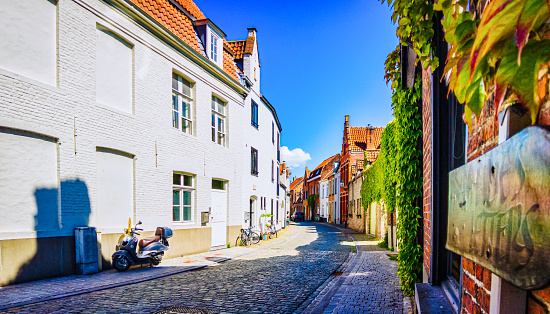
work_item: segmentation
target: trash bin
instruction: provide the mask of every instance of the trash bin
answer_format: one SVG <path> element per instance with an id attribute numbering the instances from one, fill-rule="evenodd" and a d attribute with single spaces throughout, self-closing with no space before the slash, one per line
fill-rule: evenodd
<path id="1" fill-rule="evenodd" d="M 76 262 L 76 273 L 82 275 L 87 275 L 99 272 L 98 271 L 98 252 L 97 235 L 95 227 L 77 227 L 75 230 L 75 240 Z"/>

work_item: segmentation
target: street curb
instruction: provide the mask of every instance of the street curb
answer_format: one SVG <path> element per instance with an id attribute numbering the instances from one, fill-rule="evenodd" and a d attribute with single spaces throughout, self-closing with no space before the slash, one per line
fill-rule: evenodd
<path id="1" fill-rule="evenodd" d="M 314 313 L 316 310 L 318 305 L 329 295 L 331 300 L 334 296 L 334 293 L 331 295 L 332 292 L 337 292 L 345 280 L 345 276 L 343 275 L 338 277 L 331 274 L 316 290 L 312 292 L 304 302 L 293 312 L 294 314 L 305 313 Z M 345 261 L 335 270 L 340 272 L 345 273 L 350 264 L 358 255 L 358 253 L 354 253 L 352 249 Z M 331 227 L 341 231 L 345 230 L 327 223 L 322 223 L 323 225 Z M 351 238 L 354 244 L 355 248 L 357 248 L 354 238 L 350 234 L 346 234 Z M 316 299 L 323 294 L 322 299 L 315 303 Z M 344 237 L 346 233 L 341 232 Z M 330 286 L 333 282 L 337 282 L 331 286 Z M 342 282 L 339 284 L 338 284 L 340 280 Z M 328 289 L 327 292 L 323 290 Z"/>
<path id="2" fill-rule="evenodd" d="M 152 280 L 187 272 L 205 268 L 213 265 L 201 265 L 199 266 L 190 266 L 187 268 L 171 272 L 158 275 L 144 277 L 139 279 L 100 286 L 61 294 L 34 298 L 30 300 L 12 302 L 5 304 L 0 304 L 0 310 L 5 310 L 10 308 L 23 306 L 41 302 L 53 300 L 100 291 L 120 287 L 139 283 Z M 252 250 L 248 252 L 221 260 L 216 262 L 216 264 L 225 262 L 250 254 L 268 249 L 285 242 L 289 240 L 295 236 L 299 228 L 296 229 L 287 239 L 264 248 Z"/>

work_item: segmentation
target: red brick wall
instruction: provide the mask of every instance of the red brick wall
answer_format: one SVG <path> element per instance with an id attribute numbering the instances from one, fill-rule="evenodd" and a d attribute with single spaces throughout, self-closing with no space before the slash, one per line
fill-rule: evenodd
<path id="1" fill-rule="evenodd" d="M 536 313 L 534 314 L 543 313 L 550 313 L 550 287 L 535 291 L 530 291 L 528 294 L 528 302 L 527 306 L 528 310 L 527 313 Z M 546 102 L 542 107 L 541 111 L 540 111 L 537 123 L 541 125 L 550 125 L 550 102 Z"/>
<path id="2" fill-rule="evenodd" d="M 430 274 L 431 238 L 431 229 L 430 220 L 431 210 L 430 206 L 431 196 L 431 142 L 432 130 L 431 107 L 431 67 L 422 71 L 422 90 L 423 94 L 422 99 L 423 103 L 422 108 L 423 140 L 423 212 L 424 248 L 423 260 L 424 268 L 429 276 Z"/>
<path id="3" fill-rule="evenodd" d="M 491 272 L 479 265 L 463 257 L 463 270 L 462 313 L 489 313 L 490 306 Z M 468 138 L 468 161 L 475 159 L 498 145 L 498 137 L 499 129 L 498 116 L 493 99 L 491 97 L 487 102 L 476 122 L 475 116 L 472 117 L 473 126 Z M 540 290 L 528 292 L 527 309 L 527 313 L 550 313 L 550 287 Z M 550 125 L 550 101 L 543 105 L 536 124 Z"/>

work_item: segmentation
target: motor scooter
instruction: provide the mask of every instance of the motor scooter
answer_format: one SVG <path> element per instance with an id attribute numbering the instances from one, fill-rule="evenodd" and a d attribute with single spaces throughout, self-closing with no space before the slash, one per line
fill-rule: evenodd
<path id="1" fill-rule="evenodd" d="M 173 233 L 171 229 L 167 227 L 156 227 L 155 236 L 153 237 L 144 238 L 138 241 L 136 235 L 141 235 L 136 231 L 144 231 L 137 226 L 143 224 L 140 220 L 132 229 L 129 222 L 129 228 L 124 230 L 125 236 L 124 234 L 116 247 L 116 251 L 112 256 L 112 266 L 118 271 L 125 271 L 129 269 L 132 264 L 147 264 L 151 267 L 158 265 L 161 261 L 165 251 L 169 249 L 168 238 L 172 237 Z"/>

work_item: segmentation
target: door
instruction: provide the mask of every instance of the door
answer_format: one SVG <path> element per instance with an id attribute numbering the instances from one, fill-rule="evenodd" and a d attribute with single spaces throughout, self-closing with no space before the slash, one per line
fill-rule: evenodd
<path id="1" fill-rule="evenodd" d="M 372 204 L 368 207 L 370 207 L 370 234 L 377 235 L 377 212 L 376 207 L 378 207 L 374 204 Z"/>
<path id="2" fill-rule="evenodd" d="M 213 189 L 211 194 L 211 208 L 210 223 L 212 230 L 212 247 L 220 246 L 224 246 L 227 244 L 226 240 L 227 218 L 227 189 Z"/>

